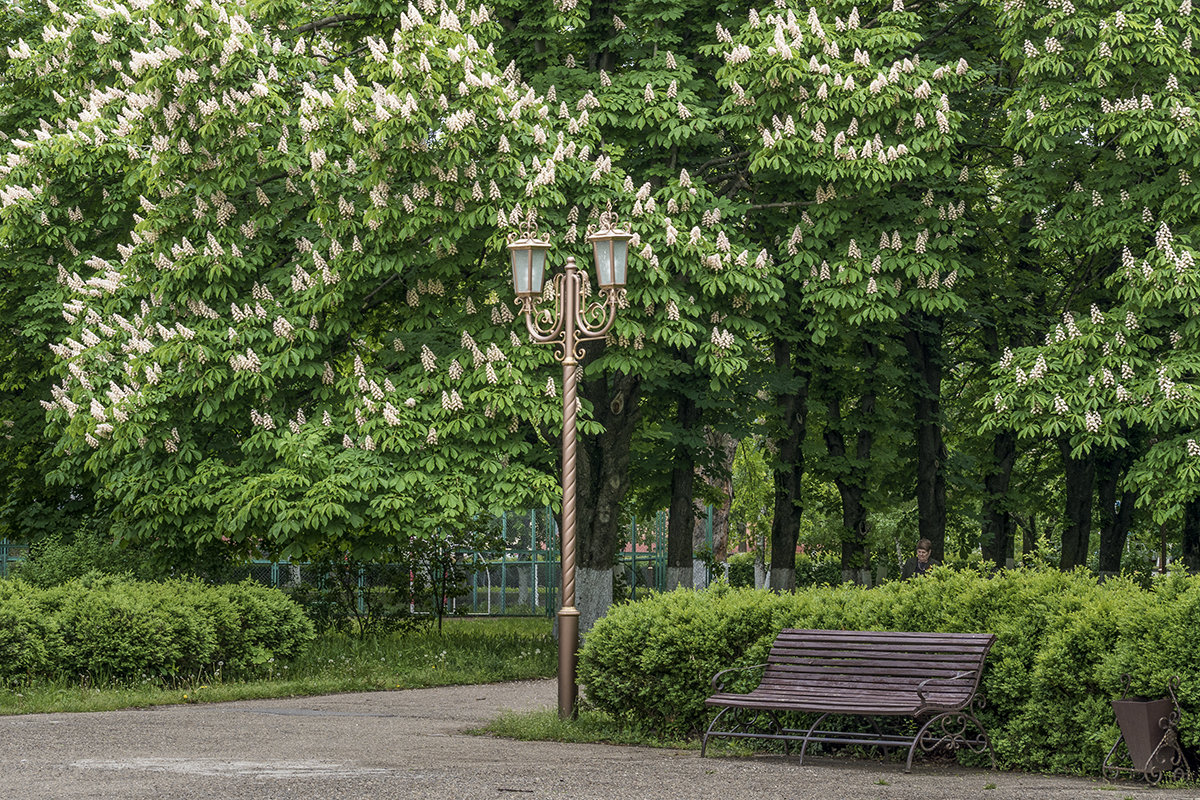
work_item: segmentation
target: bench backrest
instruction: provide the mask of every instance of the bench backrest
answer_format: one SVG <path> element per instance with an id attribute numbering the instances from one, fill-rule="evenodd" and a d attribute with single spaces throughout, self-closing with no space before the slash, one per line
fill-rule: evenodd
<path id="1" fill-rule="evenodd" d="M 993 634 L 953 633 L 928 633 L 783 629 L 775 641 L 760 685 L 817 692 L 856 694 L 866 692 L 883 698 L 893 693 L 911 698 L 920 682 L 934 678 L 923 690 L 927 705 L 958 710 L 969 704 L 977 691 L 985 658 L 995 639 Z M 956 679 L 950 679 L 958 673 L 970 673 Z"/>

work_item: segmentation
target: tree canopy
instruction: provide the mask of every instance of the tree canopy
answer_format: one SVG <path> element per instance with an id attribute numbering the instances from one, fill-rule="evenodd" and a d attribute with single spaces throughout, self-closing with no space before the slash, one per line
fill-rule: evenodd
<path id="1" fill-rule="evenodd" d="M 762 441 L 774 482 L 774 568 L 788 568 L 813 476 L 836 488 L 842 564 L 848 575 L 872 559 L 871 518 L 915 502 L 914 534 L 1001 560 L 1012 555 L 1016 524 L 1061 526 L 1064 566 L 1087 561 L 1093 506 L 1119 544 L 1134 522 L 1111 519 L 1115 491 L 1160 523 L 1192 528 L 1200 567 L 1200 481 L 1193 330 L 1200 152 L 1194 110 L 1200 86 L 1200 18 L 1188 0 L 1000 2 L 630 3 L 311 2 L 296 0 L 46 3 L 8 8 L 0 73 L 0 259 L 13 335 L 0 398 L 11 424 L 7 504 L 34 467 L 48 476 L 44 508 L 70 501 L 102 510 L 121 537 L 162 546 L 201 543 L 294 556 L 326 543 L 364 555 L 489 511 L 556 501 L 555 437 L 562 403 L 549 349 L 530 344 L 511 298 L 504 246 L 509 237 L 538 232 L 568 253 L 610 212 L 632 228 L 634 265 L 615 329 L 583 366 L 583 566 L 609 567 L 631 473 L 672 506 L 673 548 L 705 481 L 728 469 L 705 431 Z"/>

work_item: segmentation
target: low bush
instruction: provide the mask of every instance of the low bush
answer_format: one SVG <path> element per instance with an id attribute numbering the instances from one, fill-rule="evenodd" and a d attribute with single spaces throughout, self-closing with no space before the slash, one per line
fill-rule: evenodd
<path id="1" fill-rule="evenodd" d="M 211 586 L 190 579 L 152 583 L 92 573 L 45 589 L 19 580 L 0 582 L 0 684 L 43 679 L 82 679 L 97 683 L 165 680 L 224 672 L 228 676 L 249 675 L 276 658 L 292 658 L 313 639 L 313 627 L 298 606 L 277 591 L 251 583 Z"/>
<path id="2" fill-rule="evenodd" d="M 1181 677 L 1182 738 L 1189 748 L 1200 744 L 1200 631 L 1200 578 L 1173 573 L 1146 590 L 1132 580 L 1115 579 L 1099 584 L 1085 572 L 1064 574 L 1051 569 L 1006 571 L 993 575 L 939 568 L 921 579 L 866 589 L 850 585 L 818 587 L 781 595 L 718 584 L 706 592 L 677 591 L 615 608 L 590 631 L 580 657 L 580 676 L 589 703 L 628 724 L 668 736 L 701 731 L 710 715 L 703 704 L 712 674 L 721 669 L 763 663 L 775 636 L 782 627 L 876 630 L 978 631 L 996 633 L 997 641 L 989 656 L 981 688 L 988 704 L 979 714 L 1004 766 L 1035 771 L 1095 773 L 1117 733 L 1110 702 L 1122 695 L 1122 674 L 1131 674 L 1134 694 L 1160 696 L 1172 675 Z"/>

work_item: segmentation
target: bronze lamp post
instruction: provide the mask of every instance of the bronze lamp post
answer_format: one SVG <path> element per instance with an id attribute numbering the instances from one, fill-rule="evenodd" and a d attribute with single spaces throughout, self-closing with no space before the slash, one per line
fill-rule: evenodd
<path id="1" fill-rule="evenodd" d="M 589 302 L 583 291 L 583 279 L 573 257 L 567 257 L 564 272 L 553 277 L 553 307 L 536 307 L 536 301 L 543 293 L 547 252 L 551 246 L 549 242 L 528 236 L 509 244 L 515 289 L 531 339 L 536 342 L 556 345 L 556 357 L 563 365 L 562 503 L 561 564 L 562 593 L 558 619 L 559 626 L 558 707 L 560 718 L 567 719 L 575 716 L 577 693 L 576 673 L 579 632 L 579 612 L 575 605 L 577 370 L 584 353 L 579 343 L 603 338 L 613 325 L 619 300 L 624 296 L 630 232 L 614 230 L 607 216 L 601 221 L 602 229 L 587 238 L 592 244 L 600 299 Z"/>

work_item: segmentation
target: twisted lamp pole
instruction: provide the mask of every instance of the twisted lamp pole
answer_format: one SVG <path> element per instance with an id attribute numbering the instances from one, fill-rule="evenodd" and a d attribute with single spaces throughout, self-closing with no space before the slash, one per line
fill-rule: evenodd
<path id="1" fill-rule="evenodd" d="M 601 222 L 602 229 L 587 238 L 592 243 L 600 300 L 589 301 L 584 292 L 584 280 L 572 256 L 567 258 L 564 272 L 553 277 L 553 307 L 537 307 L 537 300 L 543 294 L 546 258 L 550 243 L 528 235 L 508 245 L 512 262 L 514 286 L 531 339 L 539 343 L 556 345 L 556 357 L 563 365 L 562 506 L 561 557 L 561 604 L 558 613 L 559 632 L 558 651 L 558 707 L 560 719 L 568 719 L 576 714 L 577 686 L 576 677 L 579 634 L 579 612 L 575 605 L 577 410 L 577 371 L 584 352 L 580 343 L 604 338 L 614 323 L 618 304 L 625 294 L 626 270 L 630 232 L 614 230 L 607 216 Z"/>

